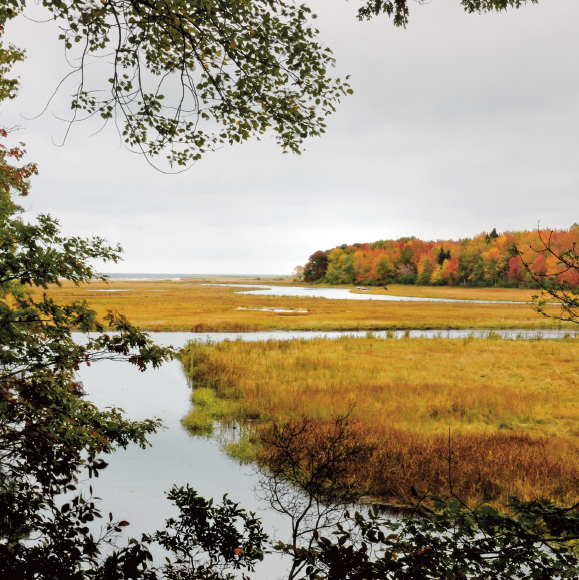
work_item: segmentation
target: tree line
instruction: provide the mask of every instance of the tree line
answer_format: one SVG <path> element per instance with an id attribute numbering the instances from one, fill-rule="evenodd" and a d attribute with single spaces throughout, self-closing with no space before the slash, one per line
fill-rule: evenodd
<path id="1" fill-rule="evenodd" d="M 328 250 L 313 252 L 305 266 L 298 266 L 294 271 L 294 279 L 333 284 L 351 284 L 380 285 L 391 283 L 426 285 L 518 287 L 538 287 L 537 277 L 550 277 L 573 288 L 579 287 L 579 273 L 574 269 L 565 268 L 559 258 L 561 253 L 576 246 L 579 241 L 579 225 L 574 224 L 567 230 L 541 230 L 509 231 L 499 234 L 494 228 L 490 233 L 484 232 L 470 238 L 455 240 L 424 241 L 414 237 L 403 237 L 396 240 L 380 240 L 370 243 L 345 244 Z M 545 252 L 542 238 L 549 235 L 552 252 Z"/>

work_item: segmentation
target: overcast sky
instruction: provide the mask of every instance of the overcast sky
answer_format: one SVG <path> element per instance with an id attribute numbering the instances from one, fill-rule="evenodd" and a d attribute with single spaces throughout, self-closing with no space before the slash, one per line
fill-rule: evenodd
<path id="1" fill-rule="evenodd" d="M 385 16 L 368 23 L 356 21 L 357 1 L 320 0 L 310 3 L 317 15 L 321 38 L 335 52 L 337 76 L 350 75 L 354 94 L 341 102 L 323 137 L 309 140 L 303 155 L 283 155 L 271 137 L 210 153 L 185 174 L 162 175 L 122 147 L 112 126 L 91 138 L 98 125 L 76 126 L 63 147 L 56 147 L 66 128 L 53 114 L 62 110 L 68 94 L 59 96 L 44 115 L 34 120 L 67 68 L 52 25 L 39 25 L 22 20 L 9 25 L 8 38 L 27 50 L 28 60 L 18 68 L 22 84 L 21 97 L 3 108 L 0 122 L 23 125 L 19 138 L 26 142 L 29 158 L 39 163 L 40 173 L 25 204 L 31 213 L 48 212 L 59 218 L 66 234 L 100 235 L 125 247 L 124 263 L 101 268 L 110 272 L 289 274 L 296 264 L 303 264 L 312 252 L 342 244 L 413 235 L 425 239 L 468 238 L 482 231 L 530 229 L 538 224 L 562 229 L 579 220 L 579 3 L 575 0 L 542 1 L 505 14 L 465 15 L 457 0 L 434 0 L 428 5 L 412 5 L 409 29 L 397 30 Z"/>

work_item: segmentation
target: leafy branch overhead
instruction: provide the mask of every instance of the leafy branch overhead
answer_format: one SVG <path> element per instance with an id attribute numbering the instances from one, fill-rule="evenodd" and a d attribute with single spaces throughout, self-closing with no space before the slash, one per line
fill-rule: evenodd
<path id="1" fill-rule="evenodd" d="M 126 146 L 153 158 L 165 151 L 171 165 L 185 166 L 224 144 L 241 142 L 272 129 L 283 151 L 301 152 L 304 139 L 324 133 L 326 116 L 332 113 L 341 97 L 353 92 L 348 83 L 331 76 L 328 71 L 335 63 L 331 50 L 320 42 L 313 21 L 316 17 L 306 5 L 282 0 L 69 0 L 43 0 L 42 5 L 59 24 L 68 59 L 78 80 L 71 104 L 72 110 L 71 123 L 95 116 L 118 122 Z M 367 0 L 357 15 L 362 20 L 383 13 L 392 16 L 395 26 L 407 26 L 409 17 L 408 0 Z M 538 0 L 461 0 L 467 12 L 501 10 Z M 0 11 L 2 23 L 20 14 L 26 7 L 26 0 L 10 0 Z"/>
<path id="2" fill-rule="evenodd" d="M 395 26 L 406 27 L 409 21 L 409 0 L 366 0 L 365 4 L 358 12 L 358 19 L 363 20 L 369 19 L 381 14 L 386 14 L 393 18 L 393 22 Z M 519 8 L 527 3 L 536 4 L 539 0 L 459 0 L 466 13 L 481 13 L 493 11 L 499 12 L 512 8 Z M 413 0 L 418 4 L 428 4 L 428 0 Z"/>
<path id="3" fill-rule="evenodd" d="M 156 0 L 44 0 L 43 4 L 61 25 L 61 35 L 80 83 L 72 100 L 73 122 L 96 114 L 108 121 L 120 110 L 124 117 L 122 133 L 127 145 L 154 157 L 167 149 L 169 162 L 184 165 L 222 144 L 240 142 L 272 128 L 282 149 L 299 152 L 304 139 L 324 132 L 324 118 L 333 111 L 341 96 L 352 92 L 347 83 L 329 76 L 328 69 L 335 64 L 331 51 L 317 40 L 318 31 L 312 26 L 313 15 L 307 6 L 284 1 Z M 108 64 L 108 91 L 90 76 L 90 63 L 97 61 Z M 25 0 L 14 0 L 13 17 L 25 8 Z"/>

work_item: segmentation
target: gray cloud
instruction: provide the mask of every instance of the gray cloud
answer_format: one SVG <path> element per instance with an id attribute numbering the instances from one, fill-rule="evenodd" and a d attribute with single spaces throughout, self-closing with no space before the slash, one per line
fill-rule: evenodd
<path id="1" fill-rule="evenodd" d="M 313 2 L 322 38 L 331 46 L 338 61 L 336 75 L 350 74 L 355 94 L 344 101 L 329 121 L 326 136 L 307 142 L 304 155 L 282 155 L 270 138 L 210 154 L 181 176 L 161 175 L 121 147 L 113 126 L 89 138 L 98 127 L 93 122 L 74 128 L 64 148 L 53 147 L 50 137 L 63 135 L 63 125 L 52 116 L 52 111 L 66 112 L 66 95 L 60 95 L 46 114 L 34 121 L 22 121 L 30 158 L 39 162 L 41 173 L 27 202 L 32 211 L 49 211 L 60 218 L 66 233 L 98 233 L 125 245 L 127 255 L 117 271 L 171 271 L 217 273 L 287 273 L 314 251 L 339 244 L 410 235 L 436 239 L 471 236 L 483 230 L 532 228 L 538 220 L 553 227 L 566 227 L 578 220 L 579 70 L 575 63 L 579 47 L 579 5 L 571 0 L 529 6 L 506 14 L 466 15 L 455 2 L 435 2 L 413 8 L 409 29 L 397 31 L 385 17 L 364 24 L 355 19 L 357 3 Z M 28 62 L 20 68 L 23 85 L 22 97 L 3 109 L 2 121 L 7 124 L 40 110 L 57 79 L 67 71 L 50 25 L 40 26 L 21 21 L 8 31 L 15 43 L 28 47 Z"/>

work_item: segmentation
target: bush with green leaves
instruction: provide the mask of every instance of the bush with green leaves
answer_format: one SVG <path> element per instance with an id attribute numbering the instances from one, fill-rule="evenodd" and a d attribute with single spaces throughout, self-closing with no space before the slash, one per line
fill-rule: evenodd
<path id="1" fill-rule="evenodd" d="M 471 510 L 455 498 L 445 501 L 436 497 L 433 508 L 417 507 L 412 515 L 400 518 L 386 518 L 380 515 L 378 508 L 372 508 L 366 517 L 357 512 L 352 519 L 339 525 L 331 535 L 318 537 L 314 548 L 298 551 L 293 557 L 307 565 L 305 577 L 309 580 L 423 580 L 493 579 L 497 580 L 575 578 L 579 577 L 579 560 L 575 553 L 576 542 L 579 538 L 579 521 L 578 506 L 563 508 L 545 500 L 524 503 L 512 498 L 508 507 L 510 513 L 500 512 L 488 505 Z M 280 545 L 278 549 L 289 552 L 288 546 Z"/>

